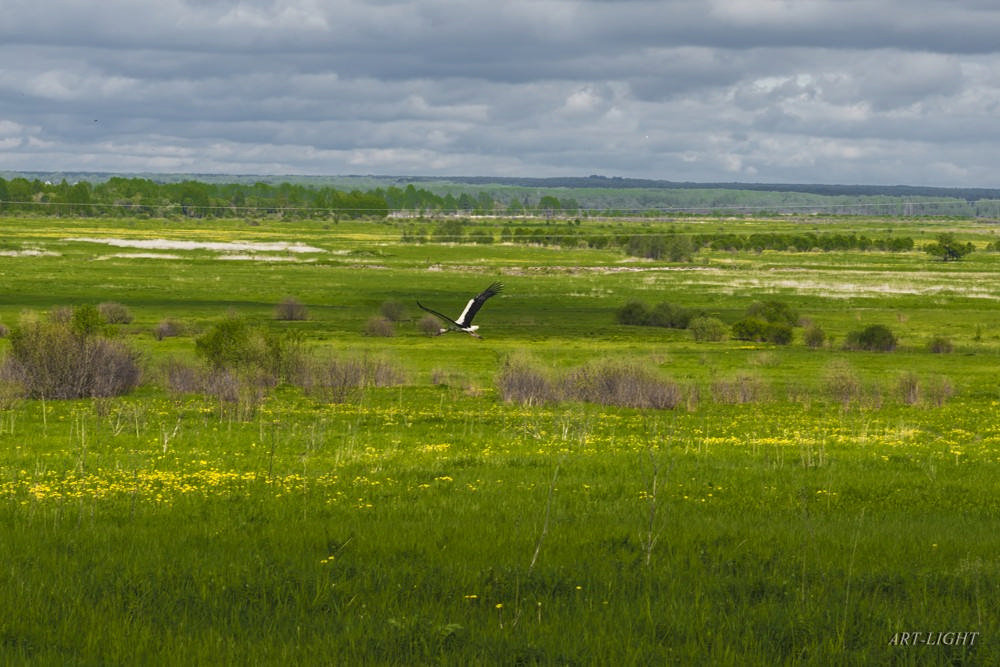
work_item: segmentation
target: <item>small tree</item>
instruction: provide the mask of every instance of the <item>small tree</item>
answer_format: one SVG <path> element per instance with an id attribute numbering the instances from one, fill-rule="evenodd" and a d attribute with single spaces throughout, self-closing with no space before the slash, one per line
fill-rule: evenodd
<path id="1" fill-rule="evenodd" d="M 924 247 L 925 251 L 933 256 L 938 257 L 943 261 L 957 261 L 973 251 L 974 247 L 972 243 L 960 243 L 952 233 L 942 233 L 937 236 L 937 241 Z"/>

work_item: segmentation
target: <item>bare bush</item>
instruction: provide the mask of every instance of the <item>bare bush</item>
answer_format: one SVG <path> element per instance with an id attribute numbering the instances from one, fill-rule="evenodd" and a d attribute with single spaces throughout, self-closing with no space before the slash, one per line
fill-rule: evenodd
<path id="1" fill-rule="evenodd" d="M 364 330 L 364 335 L 372 337 L 393 337 L 395 334 L 395 326 L 393 322 L 387 318 L 380 316 L 376 316 L 369 319 L 366 323 Z"/>
<path id="2" fill-rule="evenodd" d="M 289 296 L 283 299 L 275 308 L 275 318 L 279 320 L 288 321 L 302 321 L 308 319 L 308 311 L 307 307 L 294 297 Z"/>
<path id="3" fill-rule="evenodd" d="M 651 371 L 638 365 L 626 362 L 600 362 L 572 370 L 563 380 L 564 393 L 567 397 L 577 400 L 605 405 L 640 408 L 673 409 L 683 400 L 683 393 L 676 383 L 659 377 Z"/>
<path id="4" fill-rule="evenodd" d="M 363 358 L 337 358 L 311 362 L 302 374 L 301 385 L 308 395 L 333 403 L 342 403 L 355 398 L 366 388 L 396 386 L 405 382 L 405 374 L 397 365 L 386 359 L 375 357 Z"/>
<path id="5" fill-rule="evenodd" d="M 166 389 L 173 394 L 189 394 L 205 392 L 207 385 L 206 373 L 201 367 L 186 363 L 171 357 L 161 364 L 161 369 Z"/>
<path id="6" fill-rule="evenodd" d="M 945 404 L 954 394 L 954 388 L 949 378 L 942 376 L 936 376 L 927 381 L 924 393 L 925 401 L 935 406 L 939 407 Z"/>
<path id="7" fill-rule="evenodd" d="M 760 402 L 766 400 L 770 394 L 768 387 L 760 377 L 749 375 L 741 375 L 731 379 L 721 379 L 712 383 L 711 389 L 714 400 L 719 403 L 730 404 L 743 404 Z"/>
<path id="8" fill-rule="evenodd" d="M 417 323 L 417 327 L 420 331 L 422 333 L 428 336 L 434 336 L 439 334 L 442 328 L 439 320 L 434 316 L 429 314 L 422 317 Z"/>
<path id="9" fill-rule="evenodd" d="M 58 310 L 56 319 L 41 320 L 36 318 L 27 318 L 11 333 L 10 351 L 4 362 L 4 376 L 16 381 L 28 397 L 60 399 L 115 396 L 128 393 L 138 385 L 140 377 L 139 355 L 122 341 L 108 339 L 82 324 L 90 316 L 78 317 L 79 311 Z"/>
<path id="10" fill-rule="evenodd" d="M 153 334 L 157 341 L 161 341 L 166 338 L 179 336 L 183 334 L 185 330 L 184 326 L 180 321 L 168 318 L 159 322 L 153 330 Z"/>
<path id="11" fill-rule="evenodd" d="M 128 324 L 132 322 L 134 318 L 130 310 L 123 304 L 116 302 L 103 302 L 98 305 L 97 309 L 104 321 L 109 324 Z"/>
<path id="12" fill-rule="evenodd" d="M 532 405 L 544 404 L 557 401 L 559 397 L 556 386 L 547 370 L 525 355 L 510 355 L 504 361 L 496 381 L 500 397 L 503 401 Z"/>
<path id="13" fill-rule="evenodd" d="M 825 371 L 823 380 L 826 395 L 845 406 L 860 400 L 862 393 L 862 384 L 859 376 L 849 364 L 839 360 L 835 360 L 828 365 Z"/>
<path id="14" fill-rule="evenodd" d="M 896 387 L 898 395 L 902 403 L 909 405 L 913 405 L 919 402 L 920 398 L 920 381 L 916 373 L 907 370 L 898 377 Z"/>

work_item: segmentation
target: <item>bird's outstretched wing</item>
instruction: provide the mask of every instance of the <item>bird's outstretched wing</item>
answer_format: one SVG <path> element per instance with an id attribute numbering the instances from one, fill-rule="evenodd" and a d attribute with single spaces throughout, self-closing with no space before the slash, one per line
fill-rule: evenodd
<path id="1" fill-rule="evenodd" d="M 499 293 L 503 288 L 502 282 L 494 282 L 487 288 L 468 302 L 464 310 L 457 320 L 458 325 L 463 328 L 470 326 L 475 315 L 479 310 L 487 299 Z"/>
<path id="2" fill-rule="evenodd" d="M 418 307 L 424 310 L 457 327 L 461 328 L 461 325 L 459 323 L 443 314 L 431 309 L 424 306 L 418 301 L 417 302 Z"/>

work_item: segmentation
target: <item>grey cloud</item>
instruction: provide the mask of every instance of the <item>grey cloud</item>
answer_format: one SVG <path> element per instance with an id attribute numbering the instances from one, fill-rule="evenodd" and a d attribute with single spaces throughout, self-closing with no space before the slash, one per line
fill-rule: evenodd
<path id="1" fill-rule="evenodd" d="M 13 0 L 0 17 L 0 169 L 77 168 L 305 173 L 483 173 L 541 175 L 603 173 L 686 180 L 792 180 L 994 185 L 1000 137 L 994 119 L 1000 107 L 1000 71 L 995 36 L 1000 28 L 1000 9 L 986 2 L 784 0 L 632 1 L 534 0 L 488 3 L 430 0 L 383 2 L 300 0 L 131 0 L 26 2 Z"/>

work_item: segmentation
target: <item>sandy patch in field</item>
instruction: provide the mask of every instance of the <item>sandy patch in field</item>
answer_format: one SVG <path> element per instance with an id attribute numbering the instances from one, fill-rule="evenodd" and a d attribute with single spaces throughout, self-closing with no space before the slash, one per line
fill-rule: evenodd
<path id="1" fill-rule="evenodd" d="M 25 249 L 21 250 L 0 250 L 0 256 L 13 257 L 27 256 L 27 257 L 50 256 L 60 256 L 60 253 L 36 249 Z"/>
<path id="2" fill-rule="evenodd" d="M 269 262 L 285 262 L 304 263 L 315 262 L 315 259 L 311 258 L 302 259 L 302 258 L 278 255 L 245 254 L 234 253 L 230 254 L 223 254 L 219 255 L 214 259 L 219 260 L 252 261 Z"/>
<path id="3" fill-rule="evenodd" d="M 735 277 L 724 281 L 702 281 L 699 285 L 716 287 L 727 293 L 746 290 L 787 289 L 801 293 L 812 294 L 829 298 L 844 299 L 855 297 L 871 297 L 885 295 L 939 296 L 949 296 L 980 299 L 1000 300 L 1000 296 L 997 292 L 980 287 L 957 284 L 907 285 L 896 283 L 867 283 L 836 281 L 752 278 Z"/>
<path id="4" fill-rule="evenodd" d="M 148 250 L 210 250 L 220 252 L 240 252 L 244 253 L 267 252 L 311 253 L 325 253 L 323 249 L 301 243 L 277 242 L 211 242 L 157 239 L 127 239 L 109 238 L 103 239 L 83 237 L 63 239 L 66 241 L 75 242 L 98 243 L 115 247 L 134 248 Z"/>
<path id="5" fill-rule="evenodd" d="M 172 260 L 177 259 L 181 259 L 180 255 L 168 253 L 116 253 L 114 254 L 98 257 L 97 260 L 103 260 L 119 258 L 126 259 L 168 259 Z"/>
<path id="6" fill-rule="evenodd" d="M 506 267 L 500 271 L 506 275 L 515 275 L 519 276 L 543 273 L 580 274 L 598 274 L 603 275 L 625 273 L 651 273 L 674 272 L 698 272 L 721 273 L 722 269 L 700 266 L 563 266 L 552 265 L 548 266 Z M 463 270 L 474 270 L 478 267 L 448 267 Z M 428 267 L 428 270 L 441 270 Z"/>

